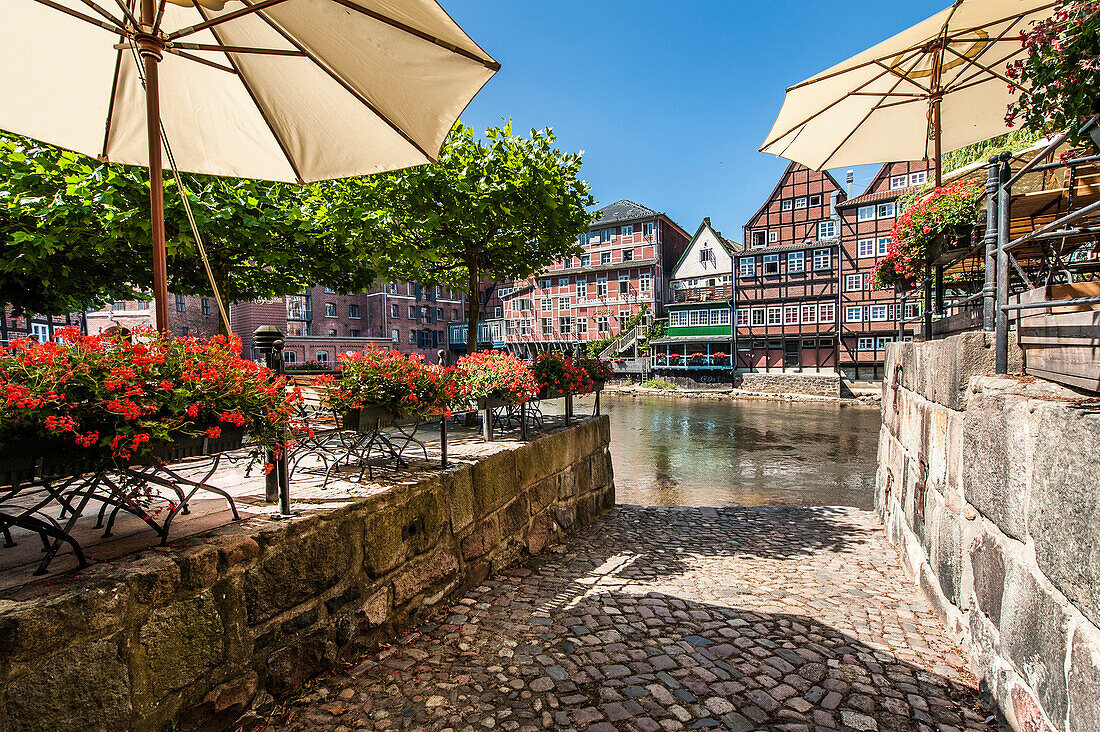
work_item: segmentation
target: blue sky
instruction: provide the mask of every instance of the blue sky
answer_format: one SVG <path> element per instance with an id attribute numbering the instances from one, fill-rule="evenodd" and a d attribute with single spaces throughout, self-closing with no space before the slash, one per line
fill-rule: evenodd
<path id="1" fill-rule="evenodd" d="M 564 150 L 585 150 L 584 175 L 601 205 L 625 198 L 665 212 L 691 233 L 706 215 L 726 236 L 740 241 L 742 226 L 771 190 L 787 161 L 757 152 L 781 105 L 784 89 L 943 9 L 950 0 L 886 2 L 879 0 L 835 0 L 828 2 L 701 0 L 553 0 L 548 2 L 489 0 L 440 0 L 444 6 L 477 42 L 502 63 L 502 68 L 462 116 L 467 123 L 482 128 L 510 117 L 519 129 L 551 126 Z M 868 184 L 878 166 L 856 168 L 856 194 Z M 834 172 L 843 185 L 844 170 Z"/>

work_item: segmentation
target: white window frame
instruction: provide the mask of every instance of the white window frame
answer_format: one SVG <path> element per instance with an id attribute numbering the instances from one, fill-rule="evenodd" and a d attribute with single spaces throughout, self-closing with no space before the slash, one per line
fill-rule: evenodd
<path id="1" fill-rule="evenodd" d="M 885 350 L 886 345 L 890 343 L 895 342 L 896 338 L 895 336 L 878 336 L 876 339 L 876 350 Z"/>
<path id="2" fill-rule="evenodd" d="M 781 211 L 788 211 L 792 210 L 793 206 L 793 199 L 783 199 L 781 202 Z"/>
<path id="3" fill-rule="evenodd" d="M 803 196 L 804 197 L 798 197 L 794 199 L 794 208 L 797 210 L 806 209 L 808 205 L 808 198 Z"/>
<path id="4" fill-rule="evenodd" d="M 874 337 L 859 337 L 857 340 L 857 351 L 869 351 L 874 350 L 875 341 Z"/>
<path id="5" fill-rule="evenodd" d="M 779 232 L 776 230 L 768 230 L 768 243 L 777 243 L 779 239 Z"/>
<path id="6" fill-rule="evenodd" d="M 871 205 L 872 206 L 862 206 L 857 209 L 857 221 L 869 221 L 875 219 L 875 206 Z"/>
<path id="7" fill-rule="evenodd" d="M 896 190 L 908 187 L 908 176 L 903 174 L 904 175 L 895 175 L 890 178 L 890 190 Z"/>
<path id="8" fill-rule="evenodd" d="M 639 276 L 639 292 L 643 294 L 647 294 L 651 291 L 652 283 L 652 277 L 649 273 L 644 273 Z"/>
<path id="9" fill-rule="evenodd" d="M 739 308 L 736 312 L 736 323 L 738 327 L 748 327 L 750 322 L 750 310 L 746 308 Z"/>
<path id="10" fill-rule="evenodd" d="M 36 342 L 43 343 L 50 341 L 49 331 L 49 327 L 47 324 L 37 323 L 30 323 L 30 335 Z"/>
<path id="11" fill-rule="evenodd" d="M 927 181 L 927 171 L 918 171 L 909 174 L 909 186 L 913 186 L 924 185 Z"/>
<path id="12" fill-rule="evenodd" d="M 326 364 L 329 362 L 329 356 L 327 350 L 322 350 L 316 352 L 315 358 L 319 363 Z"/>
<path id="13" fill-rule="evenodd" d="M 871 305 L 869 308 L 869 320 L 873 322 L 880 322 L 888 320 L 888 308 L 886 304 L 882 304 L 880 305 Z"/>
<path id="14" fill-rule="evenodd" d="M 787 274 L 801 273 L 805 271 L 805 257 L 804 252 L 800 251 L 787 253 Z"/>
<path id="15" fill-rule="evenodd" d="M 835 239 L 837 235 L 836 222 L 831 219 L 827 220 L 818 221 L 818 239 L 822 241 L 826 241 Z"/>
<path id="16" fill-rule="evenodd" d="M 540 317 L 540 327 L 541 335 L 546 336 L 553 335 L 554 331 L 553 322 L 553 317 Z"/>
<path id="17" fill-rule="evenodd" d="M 596 333 L 610 333 L 610 318 L 606 315 L 596 316 Z"/>
<path id="18" fill-rule="evenodd" d="M 835 323 L 835 303 L 820 303 L 818 307 L 818 324 L 830 324 Z"/>
<path id="19" fill-rule="evenodd" d="M 766 323 L 765 308 L 761 307 L 759 308 L 751 308 L 751 322 L 752 326 L 764 326 Z"/>
<path id="20" fill-rule="evenodd" d="M 567 288 L 571 285 L 568 277 L 558 278 L 558 288 Z"/>
<path id="21" fill-rule="evenodd" d="M 395 328 L 396 329 L 391 329 L 391 342 L 395 344 L 400 344 L 400 330 Z"/>
<path id="22" fill-rule="evenodd" d="M 767 254 L 762 256 L 762 261 L 761 274 L 764 276 L 776 275 L 780 274 L 779 254 Z M 769 271 L 769 265 L 774 265 L 774 271 Z"/>
<path id="23" fill-rule="evenodd" d="M 804 324 L 813 324 L 817 322 L 817 306 L 814 304 L 803 304 L 801 307 L 801 322 Z"/>
<path id="24" fill-rule="evenodd" d="M 588 284 L 586 280 L 577 280 L 576 287 L 577 297 L 579 301 L 587 300 L 587 284 Z"/>
<path id="25" fill-rule="evenodd" d="M 876 242 L 876 252 L 878 256 L 888 256 L 889 246 L 892 238 L 888 236 L 886 237 L 879 237 Z"/>
<path id="26" fill-rule="evenodd" d="M 863 322 L 863 310 L 862 306 L 847 306 L 845 309 L 845 317 L 844 315 L 845 322 L 854 323 Z"/>
<path id="27" fill-rule="evenodd" d="M 821 194 L 811 194 L 808 198 L 808 203 L 810 207 L 819 206 L 821 205 Z"/>
<path id="28" fill-rule="evenodd" d="M 621 235 L 625 237 L 626 236 L 632 236 L 634 232 L 633 224 L 624 224 L 621 228 Z"/>
<path id="29" fill-rule="evenodd" d="M 739 258 L 738 273 L 739 278 L 755 278 L 755 257 Z"/>
<path id="30" fill-rule="evenodd" d="M 709 320 L 708 311 L 694 309 L 689 312 L 689 320 L 688 325 L 694 327 L 702 325 L 709 325 Z"/>
<path id="31" fill-rule="evenodd" d="M 783 326 L 783 308 L 780 306 L 771 306 L 767 308 L 767 326 Z"/>
<path id="32" fill-rule="evenodd" d="M 784 308 L 784 325 L 798 325 L 799 323 L 800 309 L 798 305 L 786 305 Z"/>
<path id="33" fill-rule="evenodd" d="M 577 335 L 583 335 L 587 334 L 588 326 L 587 317 L 578 317 L 574 322 L 576 330 Z"/>
<path id="34" fill-rule="evenodd" d="M 562 297 L 558 297 L 558 306 L 559 310 L 567 310 L 571 309 L 571 297 L 567 296 Z"/>
<path id="35" fill-rule="evenodd" d="M 893 218 L 895 214 L 895 206 L 894 202 L 888 202 L 884 203 L 878 204 L 876 211 L 877 218 L 881 219 L 886 218 Z"/>
<path id="36" fill-rule="evenodd" d="M 857 254 L 858 258 L 867 258 L 875 256 L 875 239 L 859 239 L 857 246 Z"/>
<path id="37" fill-rule="evenodd" d="M 596 297 L 602 299 L 606 299 L 608 295 L 608 281 L 606 277 L 597 279 L 596 284 Z"/>
<path id="38" fill-rule="evenodd" d="M 813 269 L 816 271 L 828 270 L 832 268 L 831 259 L 831 250 L 826 248 L 822 249 L 817 249 L 813 250 Z"/>
<path id="39" fill-rule="evenodd" d="M 861 291 L 865 288 L 863 286 L 864 279 L 862 274 L 847 274 L 845 277 L 845 291 L 850 292 L 857 291 Z"/>

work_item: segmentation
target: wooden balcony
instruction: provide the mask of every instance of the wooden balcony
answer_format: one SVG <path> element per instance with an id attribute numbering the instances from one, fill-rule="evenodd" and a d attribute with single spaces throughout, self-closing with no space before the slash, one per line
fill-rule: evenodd
<path id="1" fill-rule="evenodd" d="M 696 302 L 729 302 L 733 297 L 734 287 L 730 284 L 705 287 L 677 288 L 673 289 L 671 295 L 671 303 Z"/>

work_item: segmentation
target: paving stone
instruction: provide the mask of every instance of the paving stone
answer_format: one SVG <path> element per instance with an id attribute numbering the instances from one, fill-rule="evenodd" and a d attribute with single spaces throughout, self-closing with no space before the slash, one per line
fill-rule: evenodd
<path id="1" fill-rule="evenodd" d="M 347 732 L 352 729 L 534 732 L 538 730 L 674 732 L 685 729 L 898 732 L 953 730 L 996 732 L 988 701 L 980 695 L 963 653 L 953 645 L 920 590 L 906 578 L 873 513 L 851 509 L 727 508 L 716 509 L 616 507 L 593 527 L 569 538 L 563 548 L 500 571 L 396 644 L 363 657 L 288 707 L 294 714 L 266 720 L 272 732 Z"/>

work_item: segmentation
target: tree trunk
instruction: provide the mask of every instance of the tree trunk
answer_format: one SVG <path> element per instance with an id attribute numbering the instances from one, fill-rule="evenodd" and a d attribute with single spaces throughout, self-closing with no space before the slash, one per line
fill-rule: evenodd
<path id="1" fill-rule="evenodd" d="M 478 334 L 479 326 L 478 321 L 480 313 L 480 286 L 478 252 L 468 245 L 466 251 L 465 261 L 469 276 L 468 285 L 468 307 L 467 355 L 472 355 L 478 351 Z"/>

